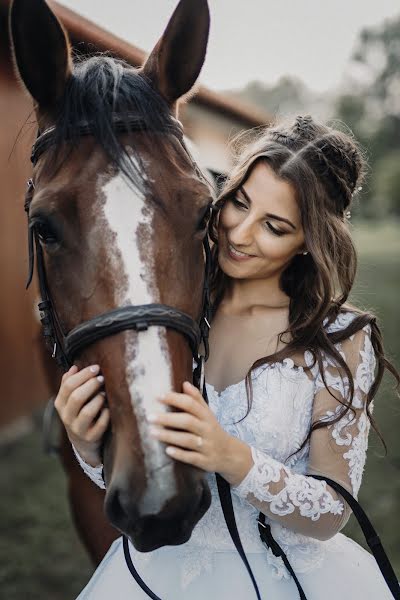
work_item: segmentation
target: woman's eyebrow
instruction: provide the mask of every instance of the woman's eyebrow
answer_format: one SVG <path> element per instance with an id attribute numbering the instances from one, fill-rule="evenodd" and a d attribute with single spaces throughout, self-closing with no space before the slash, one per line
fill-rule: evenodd
<path id="1" fill-rule="evenodd" d="M 296 228 L 294 224 L 289 220 L 283 217 L 269 213 L 266 213 L 265 216 L 272 219 L 284 222 L 291 226 L 295 231 L 297 229 Z M 239 190 L 243 195 L 250 205 L 252 202 L 250 196 L 249 196 L 242 186 L 241 188 L 240 186 Z"/>

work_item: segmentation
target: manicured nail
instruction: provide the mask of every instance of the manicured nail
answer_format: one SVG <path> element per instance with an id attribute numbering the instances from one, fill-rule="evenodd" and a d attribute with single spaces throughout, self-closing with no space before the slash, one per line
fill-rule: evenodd
<path id="1" fill-rule="evenodd" d="M 159 428 L 154 426 L 150 426 L 152 427 L 149 427 L 149 431 L 151 435 L 156 436 L 159 432 Z"/>
<path id="2" fill-rule="evenodd" d="M 172 455 L 176 454 L 176 449 L 174 447 L 170 447 L 168 446 L 165 451 L 167 454 Z"/>
<path id="3" fill-rule="evenodd" d="M 101 375 L 97 376 L 97 378 L 98 382 L 103 383 L 104 381 L 104 377 Z"/>
<path id="4" fill-rule="evenodd" d="M 89 366 L 91 367 L 89 368 L 92 373 L 96 373 L 98 372 L 100 367 L 98 366 L 100 365 L 91 365 L 93 366 Z"/>
<path id="5" fill-rule="evenodd" d="M 152 413 L 147 416 L 147 420 L 152 423 L 156 422 L 157 420 L 157 415 L 153 413 Z"/>

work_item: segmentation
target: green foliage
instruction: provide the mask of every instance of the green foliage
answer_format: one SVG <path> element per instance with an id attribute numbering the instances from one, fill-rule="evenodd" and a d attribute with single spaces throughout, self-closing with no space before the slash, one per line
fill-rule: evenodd
<path id="1" fill-rule="evenodd" d="M 400 17 L 386 21 L 378 27 L 364 29 L 359 37 L 350 67 L 351 93 L 344 94 L 336 100 L 336 115 L 347 124 L 368 152 L 370 165 L 370 176 L 359 209 L 360 216 L 372 218 L 383 218 L 393 214 L 399 216 L 400 176 Z"/>
<path id="2" fill-rule="evenodd" d="M 400 217 L 400 146 L 399 149 L 394 150 L 390 153 L 386 154 L 378 160 L 375 166 L 374 186 L 376 203 L 376 208 L 378 211 L 378 201 L 380 202 L 379 207 L 383 215 L 390 214 Z"/>

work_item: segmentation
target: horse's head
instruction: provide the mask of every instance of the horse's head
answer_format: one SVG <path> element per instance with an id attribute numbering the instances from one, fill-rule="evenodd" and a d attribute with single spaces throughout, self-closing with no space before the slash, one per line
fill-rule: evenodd
<path id="1" fill-rule="evenodd" d="M 172 306 L 198 322 L 201 315 L 204 274 L 203 244 L 211 192 L 184 147 L 175 115 L 176 101 L 192 87 L 204 61 L 210 20 L 206 0 L 181 0 L 166 29 L 144 66 L 139 71 L 109 57 L 99 56 L 73 64 L 67 36 L 59 22 L 43 0 L 13 0 L 10 20 L 15 62 L 22 81 L 35 102 L 39 131 L 43 134 L 34 159 L 34 191 L 29 210 L 29 223 L 38 241 L 38 252 L 43 256 L 49 292 L 63 335 L 89 320 L 120 307 L 154 304 Z M 210 504 L 209 490 L 201 472 L 169 459 L 162 444 L 149 435 L 148 413 L 163 410 L 156 398 L 170 390 L 181 390 L 182 381 L 191 378 L 192 354 L 186 333 L 173 327 L 178 314 L 164 315 L 164 323 L 151 325 L 152 318 L 143 314 L 139 328 L 117 326 L 122 317 L 103 319 L 100 328 L 114 323 L 105 336 L 90 337 L 77 349 L 73 361 L 81 367 L 98 362 L 103 372 L 112 423 L 103 447 L 107 515 L 115 527 L 128 534 L 137 548 L 144 550 L 185 542 Z"/>

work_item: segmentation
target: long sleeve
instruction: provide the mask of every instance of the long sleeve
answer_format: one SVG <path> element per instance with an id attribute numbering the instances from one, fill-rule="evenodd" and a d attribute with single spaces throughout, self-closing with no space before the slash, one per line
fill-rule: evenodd
<path id="1" fill-rule="evenodd" d="M 84 461 L 76 449 L 73 444 L 71 444 L 73 451 L 78 462 L 84 472 L 96 485 L 102 489 L 105 489 L 105 485 L 102 474 L 103 472 L 103 465 L 101 464 L 95 467 L 93 467 Z"/>
<path id="2" fill-rule="evenodd" d="M 324 482 L 295 472 L 255 447 L 251 447 L 254 464 L 244 479 L 232 490 L 246 500 L 271 519 L 298 533 L 322 540 L 328 539 L 342 529 L 351 514 L 351 510 L 340 495 Z M 370 424 L 366 412 L 366 397 L 374 379 L 375 357 L 370 338 L 369 325 L 336 346 L 348 365 L 354 378 L 354 395 L 351 410 L 336 423 L 313 431 L 310 441 L 308 473 L 327 476 L 340 484 L 356 497 L 360 487 L 366 456 Z M 324 373 L 329 392 L 325 386 L 320 372 L 314 370 L 315 388 L 312 423 L 322 419 L 329 420 L 345 409 L 335 398 L 346 398 L 349 387 L 348 379 L 343 370 L 325 357 L 324 364 Z"/>

